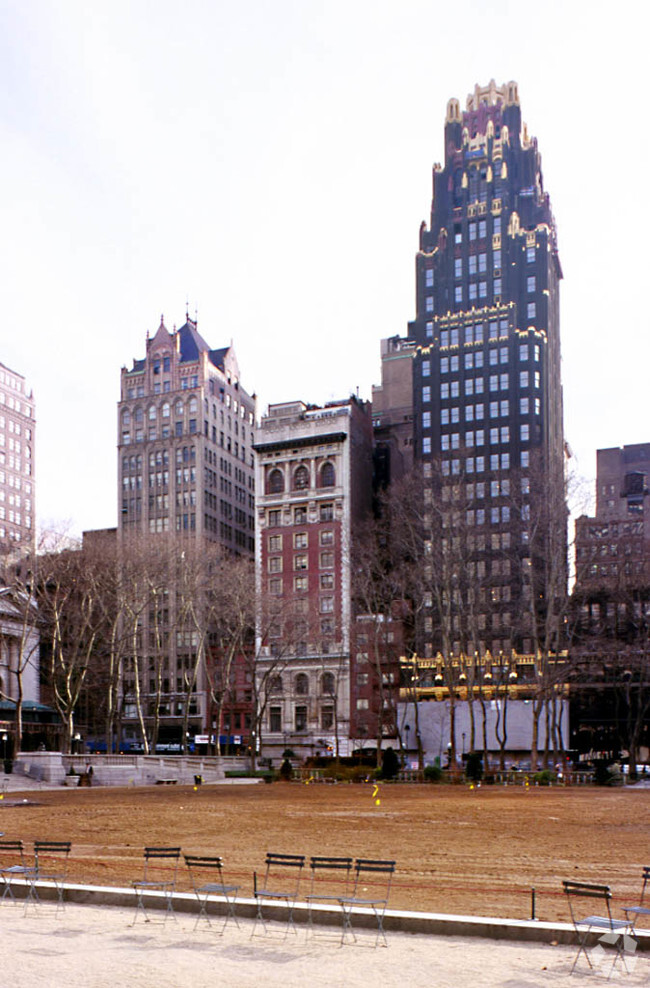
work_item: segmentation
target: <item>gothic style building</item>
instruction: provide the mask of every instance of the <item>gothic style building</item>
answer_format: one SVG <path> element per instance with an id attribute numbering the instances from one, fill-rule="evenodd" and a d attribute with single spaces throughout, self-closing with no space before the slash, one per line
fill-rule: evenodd
<path id="1" fill-rule="evenodd" d="M 486 87 L 476 87 L 462 111 L 457 99 L 448 102 L 444 133 L 444 163 L 433 168 L 433 197 L 429 224 L 422 223 L 416 264 L 417 316 L 408 329 L 413 344 L 414 448 L 423 476 L 424 573 L 423 587 L 424 613 L 419 627 L 417 647 L 420 657 L 489 656 L 498 667 L 509 668 L 515 654 L 535 654 L 539 648 L 557 647 L 557 628 L 550 632 L 547 616 L 566 595 L 566 516 L 564 492 L 564 456 L 559 321 L 559 283 L 562 278 L 554 218 L 544 185 L 538 144 L 522 123 L 517 84 L 495 85 L 493 81 Z"/>
<path id="2" fill-rule="evenodd" d="M 254 553 L 254 486 L 255 398 L 244 391 L 233 346 L 213 350 L 199 334 L 196 323 L 188 318 L 182 328 L 170 332 L 162 322 L 153 337 L 147 337 L 145 357 L 121 372 L 121 396 L 118 409 L 118 542 L 124 546 L 160 537 L 159 557 L 171 571 L 179 554 L 165 534 L 177 536 L 196 548 L 197 559 L 207 558 L 206 543 L 221 546 L 225 552 L 252 558 Z M 163 573 L 156 598 L 142 610 L 137 626 L 137 653 L 126 667 L 124 683 L 126 740 L 138 741 L 142 733 L 141 718 L 160 740 L 186 743 L 179 733 L 204 736 L 212 731 L 210 696 L 197 628 L 182 617 L 177 573 L 169 572 L 169 583 Z M 164 557 L 163 546 L 168 543 L 171 556 Z M 193 594 L 199 607 L 201 590 Z"/>

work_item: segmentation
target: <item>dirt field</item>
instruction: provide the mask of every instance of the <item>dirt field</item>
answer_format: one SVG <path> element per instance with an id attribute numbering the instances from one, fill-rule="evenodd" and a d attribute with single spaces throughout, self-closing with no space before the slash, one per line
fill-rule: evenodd
<path id="1" fill-rule="evenodd" d="M 265 851 L 392 858 L 398 862 L 390 907 L 427 911 L 531 918 L 531 887 L 536 887 L 537 919 L 568 919 L 560 888 L 562 878 L 611 883 L 616 903 L 630 902 L 638 895 L 642 865 L 650 863 L 650 789 L 536 789 L 382 785 L 375 797 L 373 785 L 277 785 L 180 787 L 68 789 L 8 794 L 0 804 L 0 827 L 8 838 L 73 840 L 70 881 L 126 886 L 141 873 L 144 844 L 178 844 L 187 852 L 222 855 L 228 876 L 242 885 L 242 895 L 252 895 L 252 872 L 262 870 Z"/>

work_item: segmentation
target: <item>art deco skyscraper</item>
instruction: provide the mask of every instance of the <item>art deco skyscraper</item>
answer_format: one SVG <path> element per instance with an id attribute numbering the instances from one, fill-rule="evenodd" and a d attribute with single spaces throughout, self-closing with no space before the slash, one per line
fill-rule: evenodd
<path id="1" fill-rule="evenodd" d="M 566 518 L 563 488 L 564 450 L 560 370 L 559 283 L 562 277 L 553 214 L 544 186 L 538 144 L 523 125 L 516 83 L 498 86 L 492 81 L 486 88 L 476 87 L 462 112 L 457 99 L 448 102 L 444 136 L 444 165 L 434 165 L 430 223 L 421 225 L 417 262 L 417 316 L 408 331 L 417 345 L 414 360 L 415 454 L 424 474 L 423 516 L 425 532 L 423 611 L 418 646 L 421 656 L 535 653 L 550 609 L 566 590 Z"/>

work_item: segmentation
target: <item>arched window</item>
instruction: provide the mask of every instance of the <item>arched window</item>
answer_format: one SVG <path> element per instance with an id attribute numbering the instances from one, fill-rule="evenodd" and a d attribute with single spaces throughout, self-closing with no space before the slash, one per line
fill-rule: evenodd
<path id="1" fill-rule="evenodd" d="M 271 678 L 270 683 L 270 693 L 283 693 L 283 683 L 282 676 L 278 675 Z"/>
<path id="2" fill-rule="evenodd" d="M 162 417 L 165 418 L 169 418 L 170 416 L 170 406 L 168 402 L 164 402 L 162 406 Z"/>
<path id="3" fill-rule="evenodd" d="M 122 413 L 122 426 L 129 426 L 131 419 L 130 413 L 128 409 L 124 409 Z"/>
<path id="4" fill-rule="evenodd" d="M 180 417 L 181 416 L 183 415 L 184 409 L 183 403 L 180 399 L 176 402 L 175 411 L 176 415 Z"/>
<path id="5" fill-rule="evenodd" d="M 148 416 L 150 421 L 155 421 L 157 417 L 157 410 L 155 406 L 151 405 L 148 410 Z"/>
<path id="6" fill-rule="evenodd" d="M 271 471 L 268 476 L 267 489 L 267 493 L 274 494 L 282 493 L 284 490 L 284 477 L 282 471 L 276 468 Z"/>
<path id="7" fill-rule="evenodd" d="M 303 673 L 299 673 L 296 677 L 295 682 L 295 690 L 297 695 L 307 695 L 309 691 L 309 681 L 307 675 Z"/>
<path id="8" fill-rule="evenodd" d="M 134 415 L 134 419 L 136 424 L 140 424 L 144 422 L 144 417 L 143 408 L 139 407 L 135 409 Z"/>
<path id="9" fill-rule="evenodd" d="M 329 462 L 322 465 L 320 473 L 321 482 L 320 487 L 335 487 L 335 470 L 333 464 Z"/>
<path id="10" fill-rule="evenodd" d="M 189 401 L 189 412 L 192 414 L 197 412 L 198 406 L 197 400 L 195 396 L 192 396 Z"/>
<path id="11" fill-rule="evenodd" d="M 302 465 L 295 470 L 294 479 L 293 490 L 303 490 L 309 487 L 309 472 L 306 466 Z"/>
<path id="12" fill-rule="evenodd" d="M 327 672 L 322 675 L 322 690 L 323 694 L 333 695 L 335 692 L 335 679 L 334 674 L 330 672 Z"/>

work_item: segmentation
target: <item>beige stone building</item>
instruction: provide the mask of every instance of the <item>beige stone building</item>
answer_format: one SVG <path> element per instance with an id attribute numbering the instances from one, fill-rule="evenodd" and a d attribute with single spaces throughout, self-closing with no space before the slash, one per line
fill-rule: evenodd
<path id="1" fill-rule="evenodd" d="M 35 405 L 32 392 L 28 388 L 24 377 L 0 362 L 0 547 L 3 557 L 3 564 L 31 551 L 35 541 L 35 512 L 34 508 L 35 488 L 34 464 L 35 420 Z"/>
<path id="2" fill-rule="evenodd" d="M 254 550 L 254 447 L 256 420 L 255 398 L 242 387 L 237 359 L 232 345 L 213 350 L 198 332 L 197 323 L 187 318 L 182 328 L 169 331 L 162 320 L 154 336 L 147 336 L 145 356 L 121 371 L 121 393 L 118 411 L 118 538 L 123 545 L 131 536 L 178 535 L 197 545 L 214 542 L 230 553 L 252 557 Z M 187 673 L 197 665 L 197 632 L 182 629 L 178 623 L 173 594 L 169 593 L 161 604 L 142 615 L 140 688 L 148 699 L 147 717 L 160 714 L 160 739 L 176 740 L 189 702 L 190 718 L 186 723 L 190 737 L 210 732 L 210 705 L 203 667 L 189 697 L 187 691 Z M 125 740 L 137 740 L 133 671 L 125 684 L 125 722 L 132 721 Z M 147 653 L 152 638 L 165 643 L 165 656 Z M 159 624 L 154 637 L 150 625 L 153 611 Z"/>

